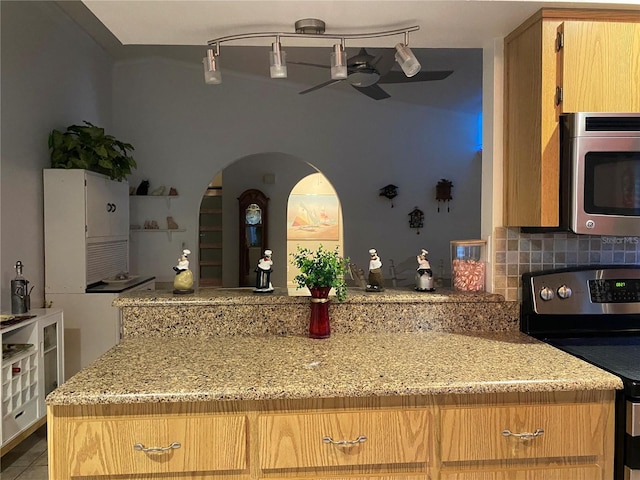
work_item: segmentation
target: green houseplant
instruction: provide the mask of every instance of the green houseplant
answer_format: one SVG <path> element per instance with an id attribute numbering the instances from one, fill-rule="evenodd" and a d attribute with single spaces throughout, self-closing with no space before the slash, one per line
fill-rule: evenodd
<path id="1" fill-rule="evenodd" d="M 316 251 L 298 246 L 297 252 L 291 254 L 295 266 L 300 269 L 300 273 L 293 278 L 299 289 L 307 286 L 311 294 L 311 314 L 309 326 L 309 337 L 319 339 L 330 337 L 329 304 L 329 291 L 334 287 L 337 299 L 341 302 L 345 300 L 347 291 L 344 277 L 349 259 L 341 258 L 337 247 L 332 251 L 324 249 L 321 244 Z"/>
<path id="2" fill-rule="evenodd" d="M 106 135 L 104 129 L 84 120 L 84 126 L 74 125 L 67 127 L 66 131 L 52 130 L 49 135 L 48 142 L 52 168 L 79 169 L 84 169 L 109 176 L 113 180 L 123 181 L 132 169 L 137 167 L 135 160 L 128 154 L 135 149 L 131 144 L 120 141 L 110 135 Z"/>
<path id="3" fill-rule="evenodd" d="M 297 251 L 291 254 L 293 265 L 300 269 L 300 273 L 293 278 L 298 288 L 308 287 L 310 289 L 316 287 L 327 287 L 335 289 L 337 299 L 341 302 L 345 300 L 347 292 L 344 276 L 347 268 L 348 258 L 343 259 L 340 255 L 337 246 L 334 251 L 326 250 L 321 244 L 316 251 L 298 246 Z"/>

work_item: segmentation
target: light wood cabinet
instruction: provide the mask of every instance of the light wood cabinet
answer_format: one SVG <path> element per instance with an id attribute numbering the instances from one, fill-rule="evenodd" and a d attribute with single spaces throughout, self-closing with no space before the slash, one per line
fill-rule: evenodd
<path id="1" fill-rule="evenodd" d="M 176 473 L 185 472 L 242 471 L 247 467 L 246 444 L 246 421 L 244 416 L 204 416 L 194 415 L 187 418 L 117 418 L 78 421 L 68 423 L 69 452 L 69 474 L 73 476 Z"/>
<path id="2" fill-rule="evenodd" d="M 600 404 L 587 403 L 580 404 L 497 406 L 490 406 L 470 408 L 445 408 L 442 412 L 442 461 L 447 462 L 545 458 L 598 455 L 603 449 L 603 438 L 594 435 L 601 427 L 603 410 Z"/>
<path id="3" fill-rule="evenodd" d="M 426 464 L 429 460 L 430 424 L 428 411 L 424 409 L 417 410 L 374 411 L 339 413 L 266 415 L 259 417 L 259 428 L 260 462 L 262 470 L 281 469 L 296 469 L 312 467 L 332 467 L 354 465 L 407 464 L 414 463 Z"/>
<path id="4" fill-rule="evenodd" d="M 634 11 L 543 9 L 505 38 L 504 182 L 504 222 L 506 226 L 554 227 L 560 224 L 560 158 L 559 115 L 571 112 L 640 112 L 640 12 Z"/>
<path id="5" fill-rule="evenodd" d="M 482 472 L 470 472 L 446 473 L 441 476 L 439 480 L 600 480 L 611 477 L 603 477 L 601 469 L 595 466 L 588 467 L 567 468 L 559 469 L 550 468 L 538 469 L 517 469 L 494 472 L 490 471 Z"/>
<path id="6" fill-rule="evenodd" d="M 51 477 L 58 480 L 112 478 L 116 475 L 138 475 L 146 479 L 173 480 L 191 478 L 254 480 L 263 478 L 297 480 L 419 480 L 600 480 L 612 477 L 614 410 L 614 392 L 543 392 L 539 393 L 322 399 L 130 404 L 126 405 L 49 405 L 49 465 Z M 544 434 L 528 439 L 502 436 L 506 428 L 517 434 L 533 429 L 544 429 Z M 145 453 L 133 447 L 137 444 L 165 449 L 154 453 Z M 326 442 L 326 436 L 339 443 Z M 176 441 L 180 448 L 169 448 Z"/>
<path id="7" fill-rule="evenodd" d="M 520 394 L 449 396 L 442 400 L 440 408 L 440 455 L 441 480 L 589 480 L 613 478 L 614 424 L 613 392 L 550 392 L 535 394 Z"/>

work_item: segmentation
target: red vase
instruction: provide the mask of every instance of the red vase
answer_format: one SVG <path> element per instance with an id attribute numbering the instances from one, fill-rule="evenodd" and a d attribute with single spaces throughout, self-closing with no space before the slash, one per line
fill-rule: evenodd
<path id="1" fill-rule="evenodd" d="M 330 336 L 329 304 L 329 298 L 328 298 L 331 287 L 310 287 L 309 289 L 311 293 L 311 313 L 309 331 L 309 337 L 318 339 L 327 338 Z"/>

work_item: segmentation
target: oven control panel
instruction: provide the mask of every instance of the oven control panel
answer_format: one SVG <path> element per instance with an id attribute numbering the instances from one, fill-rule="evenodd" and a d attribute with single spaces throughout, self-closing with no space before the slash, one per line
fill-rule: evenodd
<path id="1" fill-rule="evenodd" d="M 591 301 L 595 303 L 615 303 L 640 302 L 640 279 L 597 279 L 595 280 L 589 280 L 588 283 L 591 296 Z"/>
<path id="2" fill-rule="evenodd" d="M 545 272 L 535 272 L 523 275 L 523 298 L 527 298 L 527 304 L 533 307 L 533 313 L 555 315 L 612 314 L 640 314 L 640 268 L 636 266 L 621 266 L 617 267 L 587 268 L 583 269 L 578 268 Z"/>

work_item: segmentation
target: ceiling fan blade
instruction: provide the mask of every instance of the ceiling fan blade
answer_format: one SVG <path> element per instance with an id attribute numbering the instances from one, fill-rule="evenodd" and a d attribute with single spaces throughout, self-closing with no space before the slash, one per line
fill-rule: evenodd
<path id="1" fill-rule="evenodd" d="M 395 63 L 394 51 L 390 49 L 386 49 L 383 53 L 377 56 L 372 64 L 376 69 L 381 76 L 387 75 Z"/>
<path id="2" fill-rule="evenodd" d="M 396 83 L 405 83 L 427 81 L 433 81 L 445 79 L 453 73 L 453 71 L 424 71 L 418 72 L 414 77 L 407 77 L 403 72 L 397 71 L 391 71 L 380 77 L 378 83 L 383 83 L 387 84 Z"/>
<path id="3" fill-rule="evenodd" d="M 336 83 L 340 82 L 344 79 L 332 79 L 300 92 L 298 93 L 301 94 L 305 94 L 333 84 Z"/>
<path id="4" fill-rule="evenodd" d="M 365 87 L 357 87 L 352 84 L 353 88 L 375 100 L 380 100 L 385 99 L 390 97 L 390 95 L 380 87 L 376 84 Z"/>
<path id="5" fill-rule="evenodd" d="M 326 69 L 329 69 L 330 67 L 329 65 L 315 64 L 316 63 L 303 62 L 293 61 L 287 60 L 287 64 L 292 64 L 299 65 L 308 66 Z"/>

